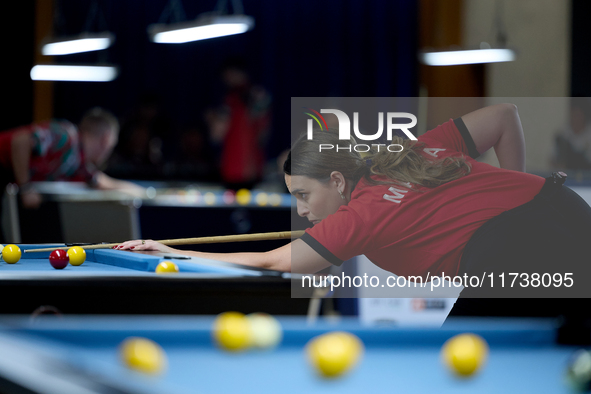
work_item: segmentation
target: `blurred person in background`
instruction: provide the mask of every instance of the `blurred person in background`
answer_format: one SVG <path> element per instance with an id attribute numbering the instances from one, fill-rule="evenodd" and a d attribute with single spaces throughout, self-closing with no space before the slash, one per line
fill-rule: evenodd
<path id="1" fill-rule="evenodd" d="M 103 173 L 100 169 L 109 157 L 118 139 L 119 124 L 115 116 L 106 110 L 96 107 L 85 113 L 78 127 L 66 120 L 50 120 L 8 130 L 0 133 L 0 186 L 3 192 L 9 183 L 16 183 L 19 189 L 21 205 L 25 208 L 37 208 L 42 202 L 41 196 L 30 183 L 38 181 L 74 181 L 85 182 L 89 187 L 105 190 L 119 189 L 134 194 L 141 193 L 144 189 L 132 183 L 114 179 Z"/>
<path id="2" fill-rule="evenodd" d="M 271 97 L 265 89 L 252 83 L 243 58 L 230 58 L 225 61 L 221 69 L 221 78 L 227 90 L 221 108 L 207 111 L 206 118 L 209 125 L 210 140 L 214 146 L 218 146 L 220 152 L 219 167 L 220 175 L 225 186 L 232 189 L 251 188 L 262 179 L 265 162 L 264 148 L 270 124 L 270 113 Z"/>
<path id="3" fill-rule="evenodd" d="M 569 124 L 562 130 L 555 135 L 555 139 L 554 156 L 552 160 L 552 165 L 564 169 L 588 170 L 591 169 L 591 103 L 587 97 L 572 97 L 570 100 Z"/>

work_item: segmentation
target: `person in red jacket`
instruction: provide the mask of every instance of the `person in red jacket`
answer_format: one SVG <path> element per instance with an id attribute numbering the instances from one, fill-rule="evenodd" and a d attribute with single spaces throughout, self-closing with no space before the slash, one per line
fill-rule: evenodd
<path id="1" fill-rule="evenodd" d="M 235 190 L 242 188 L 252 188 L 262 180 L 265 163 L 265 145 L 270 123 L 270 110 L 271 98 L 268 92 L 262 87 L 252 83 L 244 61 L 239 58 L 231 58 L 226 60 L 221 70 L 221 75 L 223 82 L 227 89 L 223 104 L 217 111 L 210 111 L 207 115 L 210 131 L 210 139 L 212 143 L 219 146 L 221 151 L 219 162 L 220 175 L 225 186 Z"/>

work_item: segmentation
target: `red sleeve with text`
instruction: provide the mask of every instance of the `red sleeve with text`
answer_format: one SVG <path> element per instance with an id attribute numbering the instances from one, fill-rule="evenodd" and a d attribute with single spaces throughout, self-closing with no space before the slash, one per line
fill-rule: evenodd
<path id="1" fill-rule="evenodd" d="M 476 159 L 479 155 L 472 137 L 461 118 L 451 119 L 447 122 L 440 125 L 424 134 L 418 138 L 421 141 L 426 142 L 429 147 L 436 149 L 439 147 L 462 153 L 474 159 Z"/>

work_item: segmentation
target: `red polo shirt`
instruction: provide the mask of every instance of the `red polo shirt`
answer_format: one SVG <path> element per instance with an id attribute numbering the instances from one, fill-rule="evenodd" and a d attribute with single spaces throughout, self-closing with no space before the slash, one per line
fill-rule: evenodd
<path id="1" fill-rule="evenodd" d="M 51 120 L 17 128 L 0 133 L 0 167 L 12 170 L 12 153 L 11 149 L 12 139 L 17 132 L 26 131 L 32 136 L 33 141 L 29 169 L 30 181 L 60 181 L 64 180 L 85 182 L 93 186 L 96 181 L 96 170 L 85 164 L 84 153 L 79 142 L 77 127 L 65 120 Z"/>
<path id="2" fill-rule="evenodd" d="M 458 118 L 445 123 L 419 137 L 418 140 L 427 143 L 423 153 L 439 158 L 464 155 L 472 167 L 470 174 L 434 188 L 418 187 L 419 191 L 413 191 L 398 185 L 370 185 L 363 179 L 356 185 L 349 203 L 307 231 L 301 239 L 332 263 L 338 265 L 354 256 L 363 254 L 377 266 L 400 276 L 419 275 L 426 279 L 426 275 L 456 275 L 464 248 L 474 232 L 488 220 L 508 210 L 529 202 L 542 189 L 544 178 L 530 174 L 502 169 L 474 160 L 478 155 L 474 142 L 462 120 Z"/>

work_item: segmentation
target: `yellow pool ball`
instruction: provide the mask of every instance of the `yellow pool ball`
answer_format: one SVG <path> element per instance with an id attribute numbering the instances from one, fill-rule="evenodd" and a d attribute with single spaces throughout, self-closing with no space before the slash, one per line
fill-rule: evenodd
<path id="1" fill-rule="evenodd" d="M 236 202 L 241 205 L 245 205 L 249 204 L 252 198 L 252 196 L 251 192 L 247 189 L 242 189 L 238 190 L 235 197 L 236 197 Z"/>
<path id="2" fill-rule="evenodd" d="M 488 354 L 488 345 L 482 337 L 474 334 L 467 333 L 454 336 L 446 341 L 442 348 L 441 354 L 443 363 L 455 374 L 462 377 L 467 377 L 472 375 L 480 369 L 486 361 Z"/>
<path id="3" fill-rule="evenodd" d="M 13 264 L 17 263 L 20 259 L 22 254 L 20 249 L 17 245 L 11 244 L 5 246 L 2 250 L 2 257 L 5 262 L 9 264 Z"/>
<path id="4" fill-rule="evenodd" d="M 240 351 L 248 348 L 251 343 L 251 327 L 247 317 L 243 314 L 238 312 L 224 312 L 216 317 L 214 322 L 212 334 L 215 343 L 224 350 L 233 351 Z"/>
<path id="5" fill-rule="evenodd" d="M 86 253 L 84 249 L 82 247 L 78 246 L 74 246 L 74 247 L 69 248 L 67 252 L 67 257 L 68 255 L 70 265 L 76 266 L 80 266 L 81 265 L 85 262 L 86 258 Z"/>
<path id="6" fill-rule="evenodd" d="M 167 367 L 167 358 L 163 349 L 155 342 L 147 338 L 135 337 L 130 337 L 123 341 L 120 346 L 120 353 L 121 359 L 125 366 L 131 369 L 144 373 L 153 375 L 163 373 Z"/>
<path id="7" fill-rule="evenodd" d="M 343 332 L 332 332 L 313 338 L 306 346 L 306 351 L 309 361 L 315 369 L 321 376 L 329 378 L 335 378 L 341 376 L 351 370 L 359 361 L 364 352 L 364 348 L 363 344 L 359 338 L 351 333 Z"/>
<path id="8" fill-rule="evenodd" d="M 217 198 L 215 194 L 211 192 L 206 192 L 203 198 L 206 205 L 214 205 L 216 202 Z"/>
<path id="9" fill-rule="evenodd" d="M 253 313 L 246 316 L 250 324 L 251 336 L 251 346 L 260 349 L 271 349 L 277 346 L 282 341 L 283 331 L 281 325 L 273 316 L 265 313 Z"/>
<path id="10" fill-rule="evenodd" d="M 180 271 L 179 270 L 178 266 L 174 263 L 170 261 L 161 261 L 157 266 L 155 270 L 155 272 L 159 274 L 170 273 L 177 273 Z"/>
<path id="11" fill-rule="evenodd" d="M 272 206 L 279 206 L 281 203 L 281 197 L 279 194 L 275 193 L 274 193 L 270 195 L 269 196 L 269 204 Z"/>
<path id="12" fill-rule="evenodd" d="M 269 200 L 267 193 L 261 192 L 256 195 L 255 200 L 256 204 L 260 206 L 264 206 L 268 204 L 268 200 Z"/>

